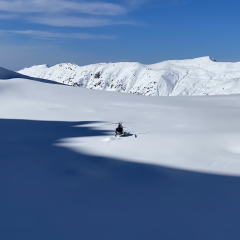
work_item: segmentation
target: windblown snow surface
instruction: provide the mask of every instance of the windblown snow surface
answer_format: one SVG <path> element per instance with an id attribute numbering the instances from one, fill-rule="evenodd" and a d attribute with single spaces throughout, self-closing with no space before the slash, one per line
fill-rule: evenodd
<path id="1" fill-rule="evenodd" d="M 123 92 L 142 95 L 153 96 L 181 96 L 212 95 L 240 93 L 240 62 L 235 63 L 223 62 L 217 62 L 213 59 L 209 57 L 204 57 L 188 60 L 180 60 L 166 61 L 151 65 L 146 65 L 135 62 L 108 63 L 102 63 L 91 65 L 81 67 L 72 63 L 59 64 L 50 68 L 48 65 L 41 65 L 23 69 L 18 72 L 29 76 L 53 80 L 62 83 L 92 89 L 112 91 Z"/>
<path id="2" fill-rule="evenodd" d="M 121 240 L 157 240 L 161 239 L 168 240 L 177 239 L 192 240 L 213 239 L 224 240 L 228 239 L 236 240 L 240 238 L 239 226 L 240 198 L 239 190 L 240 182 L 240 95 L 203 96 L 149 97 L 123 93 L 99 91 L 52 84 L 20 78 L 15 78 L 8 80 L 0 80 L 0 188 L 1 192 L 0 205 L 0 239 L 37 240 L 47 239 L 70 240 L 88 239 Z M 114 138 L 115 125 L 105 125 L 122 121 L 128 135 L 123 138 Z M 237 69 L 226 77 L 232 85 L 237 86 L 237 80 L 232 82 L 228 76 L 237 77 Z M 199 78 L 204 79 L 206 72 L 200 63 Z M 188 68 L 194 80 L 192 69 L 198 66 L 190 67 L 186 61 L 186 68 L 182 73 Z M 60 74 L 60 66 L 49 69 Z M 180 62 L 162 63 L 176 67 Z M 95 65 L 96 73 L 103 65 Z M 220 84 L 220 80 L 213 79 L 213 84 Z M 180 88 L 181 80 L 173 92 Z M 198 94 L 191 91 L 187 93 L 191 95 Z"/>

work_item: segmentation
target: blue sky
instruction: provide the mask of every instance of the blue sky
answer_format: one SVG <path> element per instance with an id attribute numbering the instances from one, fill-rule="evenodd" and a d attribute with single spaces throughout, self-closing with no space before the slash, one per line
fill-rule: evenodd
<path id="1" fill-rule="evenodd" d="M 70 0 L 0 0 L 0 66 L 15 70 L 38 64 L 47 64 L 52 65 L 63 62 L 73 62 L 80 65 L 102 62 L 135 61 L 147 64 L 173 59 L 184 59 L 205 56 L 210 56 L 220 61 L 240 61 L 239 49 L 240 37 L 238 26 L 240 18 L 240 2 L 236 0 L 141 0 L 92 1 Z"/>

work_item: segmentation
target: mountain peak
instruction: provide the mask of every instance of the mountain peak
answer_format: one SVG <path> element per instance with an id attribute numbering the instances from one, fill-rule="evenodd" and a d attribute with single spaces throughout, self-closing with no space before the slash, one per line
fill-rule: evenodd
<path id="1" fill-rule="evenodd" d="M 35 65 L 30 68 L 34 69 L 46 69 L 50 68 L 50 66 L 46 64 L 41 64 L 43 65 Z M 25 69 L 26 69 L 26 68 L 25 67 Z"/>
<path id="2" fill-rule="evenodd" d="M 210 62 L 208 61 L 214 62 L 218 62 L 213 58 L 212 58 L 209 56 L 203 56 L 205 57 L 196 58 L 192 60 L 198 60 L 204 62 Z"/>

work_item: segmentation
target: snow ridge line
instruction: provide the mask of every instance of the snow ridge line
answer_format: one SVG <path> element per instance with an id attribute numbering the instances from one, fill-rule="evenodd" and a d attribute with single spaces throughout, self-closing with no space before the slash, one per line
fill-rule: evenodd
<path id="1" fill-rule="evenodd" d="M 19 73 L 27 75 L 31 77 L 38 77 L 74 86 L 99 90 L 113 91 L 150 96 L 182 96 L 187 95 L 192 96 L 196 95 L 200 96 L 207 95 L 227 94 L 240 93 L 240 83 L 235 80 L 240 78 L 240 63 L 226 63 L 213 61 L 210 57 L 205 57 L 187 60 L 178 60 L 166 61 L 151 65 L 144 65 L 140 63 L 134 62 L 104 63 L 95 64 L 84 66 L 79 66 L 73 63 L 59 64 L 52 67 L 45 65 L 35 66 L 21 70 Z"/>

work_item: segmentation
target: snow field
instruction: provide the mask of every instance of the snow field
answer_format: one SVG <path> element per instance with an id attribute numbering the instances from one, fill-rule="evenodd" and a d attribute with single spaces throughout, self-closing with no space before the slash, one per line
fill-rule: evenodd
<path id="1" fill-rule="evenodd" d="M 240 95 L 221 96 L 189 97 L 149 97 L 112 92 L 98 91 L 82 88 L 76 88 L 60 85 L 55 85 L 21 79 L 14 79 L 6 81 L 0 81 L 1 96 L 0 101 L 4 103 L 0 105 L 0 117 L 7 119 L 20 119 L 58 121 L 103 121 L 107 123 L 114 122 L 137 122 L 124 124 L 125 131 L 130 132 L 130 136 L 123 138 L 114 138 L 115 125 L 95 124 L 91 127 L 110 131 L 109 136 L 97 137 L 59 139 L 59 142 L 52 144 L 68 148 L 74 151 L 100 156 L 109 156 L 120 160 L 145 163 L 203 172 L 228 175 L 240 176 L 240 127 L 239 123 L 240 113 Z"/>

